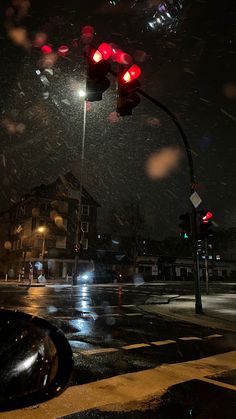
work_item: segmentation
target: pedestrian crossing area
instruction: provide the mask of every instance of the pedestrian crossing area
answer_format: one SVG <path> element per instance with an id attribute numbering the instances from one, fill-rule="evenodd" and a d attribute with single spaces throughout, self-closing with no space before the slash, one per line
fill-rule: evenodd
<path id="1" fill-rule="evenodd" d="M 222 339 L 225 337 L 221 334 L 216 334 L 212 335 L 209 335 L 202 338 L 195 336 L 188 336 L 180 337 L 174 340 L 173 339 L 169 339 L 156 341 L 152 341 L 148 343 L 141 342 L 139 343 L 135 343 L 128 345 L 124 345 L 118 348 L 108 347 L 98 347 L 91 349 L 91 348 L 80 350 L 76 353 L 77 356 L 82 355 L 88 356 L 92 355 L 103 354 L 107 354 L 119 351 L 119 350 L 123 350 L 127 351 L 141 349 L 145 348 L 158 347 L 169 345 L 176 345 L 179 341 L 188 342 L 192 342 L 199 341 L 203 342 L 215 339 Z M 69 341 L 73 350 L 74 343 L 71 339 Z M 79 345 L 74 345 L 77 346 Z"/>

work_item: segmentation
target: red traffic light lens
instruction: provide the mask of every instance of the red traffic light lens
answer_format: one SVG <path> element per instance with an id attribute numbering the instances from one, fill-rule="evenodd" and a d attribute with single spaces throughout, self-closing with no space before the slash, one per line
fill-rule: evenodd
<path id="1" fill-rule="evenodd" d="M 202 215 L 202 219 L 203 223 L 208 223 L 208 222 L 213 216 L 213 215 L 209 210 L 203 217 Z"/>
<path id="2" fill-rule="evenodd" d="M 41 48 L 41 52 L 44 54 L 48 54 L 52 53 L 53 50 L 52 49 L 49 45 L 43 45 Z"/>
<path id="3" fill-rule="evenodd" d="M 61 45 L 58 49 L 58 54 L 62 56 L 63 56 L 67 55 L 69 51 L 69 47 L 66 45 Z"/>
<path id="4" fill-rule="evenodd" d="M 128 83 L 136 79 L 141 75 L 141 71 L 140 67 L 135 64 L 133 64 L 125 73 L 122 78 L 122 80 L 126 83 Z"/>
<path id="5" fill-rule="evenodd" d="M 96 50 L 93 55 L 92 58 L 92 60 L 96 63 L 97 63 L 103 60 L 103 57 L 101 53 L 97 50 Z"/>
<path id="6" fill-rule="evenodd" d="M 110 45 L 106 43 L 102 43 L 94 53 L 92 57 L 92 60 L 96 63 L 100 62 L 102 60 L 108 60 L 112 54 L 112 49 Z"/>

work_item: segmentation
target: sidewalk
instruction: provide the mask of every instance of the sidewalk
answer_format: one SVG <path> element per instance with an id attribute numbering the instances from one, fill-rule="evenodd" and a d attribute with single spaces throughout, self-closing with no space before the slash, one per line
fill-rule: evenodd
<path id="1" fill-rule="evenodd" d="M 107 415 L 103 416 L 103 411 L 120 412 L 120 417 L 124 417 L 123 412 L 125 411 L 130 414 L 133 408 L 140 410 L 147 406 L 153 404 L 154 398 L 160 400 L 166 393 L 169 388 L 175 385 L 186 383 L 195 380 L 201 380 L 201 383 L 208 382 L 210 377 L 211 386 L 214 385 L 216 389 L 224 387 L 225 395 L 228 390 L 235 391 L 236 387 L 214 380 L 217 375 L 229 372 L 235 369 L 236 351 L 232 351 L 221 354 L 186 362 L 181 362 L 177 364 L 165 364 L 146 370 L 130 373 L 96 381 L 81 385 L 77 385 L 69 387 L 58 397 L 37 405 L 22 409 L 0 413 L 0 419 L 14 419 L 18 418 L 25 419 L 46 419 L 87 417 L 88 418 L 95 417 L 97 418 L 108 417 Z M 92 409 L 99 409 L 99 413 L 94 416 L 84 413 Z M 165 418 L 173 417 L 164 415 Z M 189 407 L 193 406 L 191 401 Z M 224 417 L 227 418 L 227 411 Z M 182 393 L 183 397 L 187 393 Z M 230 418 L 235 417 L 230 415 Z"/>
<path id="2" fill-rule="evenodd" d="M 55 283 L 55 280 L 48 280 L 47 278 L 45 283 L 38 283 L 36 279 L 35 278 L 32 282 L 31 286 L 35 287 L 40 286 L 44 286 L 44 287 L 48 285 L 51 286 L 69 286 L 71 285 L 71 281 L 67 282 L 66 283 L 64 279 L 63 280 L 59 280 L 57 279 Z M 13 279 L 8 279 L 7 281 L 4 279 L 0 279 L 0 285 L 4 285 L 9 286 L 7 285 L 22 286 L 28 286 L 29 282 L 27 279 L 23 280 Z"/>
<path id="3" fill-rule="evenodd" d="M 169 304 L 161 305 L 140 305 L 139 307 L 144 311 L 149 313 L 158 314 L 172 318 L 174 320 L 179 320 L 203 326 L 216 328 L 234 332 L 236 332 L 236 294 L 214 294 L 216 295 L 202 296 L 203 314 L 195 314 L 195 297 L 192 295 L 181 296 L 176 299 L 170 301 Z"/>

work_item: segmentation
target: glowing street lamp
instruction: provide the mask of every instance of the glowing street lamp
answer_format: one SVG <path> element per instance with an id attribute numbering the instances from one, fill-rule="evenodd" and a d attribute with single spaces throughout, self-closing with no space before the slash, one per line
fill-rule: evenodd
<path id="1" fill-rule="evenodd" d="M 47 230 L 48 229 L 44 226 L 39 226 L 41 227 L 38 227 L 36 231 L 43 235 L 42 251 L 41 253 L 42 257 L 42 261 L 44 259 L 45 249 L 45 241 Z"/>
<path id="2" fill-rule="evenodd" d="M 86 91 L 81 89 L 80 88 L 77 92 L 77 95 L 82 98 L 84 98 L 86 95 Z"/>

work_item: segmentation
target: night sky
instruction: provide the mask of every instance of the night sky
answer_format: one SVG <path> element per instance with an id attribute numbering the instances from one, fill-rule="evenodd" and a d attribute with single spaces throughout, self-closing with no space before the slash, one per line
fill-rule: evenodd
<path id="1" fill-rule="evenodd" d="M 153 21 L 153 13 L 160 4 L 159 0 L 134 1 L 120 0 L 117 6 L 110 5 L 108 1 L 101 0 L 84 2 L 55 0 L 45 1 L 1 1 L 0 64 L 0 106 L 1 110 L 0 131 L 0 194 L 1 210 L 6 209 L 34 186 L 54 180 L 59 175 L 70 171 L 79 176 L 80 168 L 83 110 L 82 100 L 76 93 L 84 84 L 84 60 L 82 54 L 81 28 L 86 25 L 91 25 L 96 29 L 93 43 L 96 47 L 102 41 L 113 43 L 132 56 L 134 60 L 142 68 L 141 84 L 143 89 L 169 107 L 179 119 L 187 135 L 192 148 L 197 179 L 197 190 L 203 201 L 202 208 L 211 210 L 219 229 L 236 226 L 235 170 L 236 110 L 236 0 L 212 1 L 182 1 L 184 8 L 165 23 L 153 28 L 148 23 Z M 105 230 L 109 228 L 109 213 L 122 207 L 124 200 L 139 202 L 145 215 L 148 233 L 155 238 L 178 234 L 179 215 L 189 209 L 189 183 L 187 161 L 181 151 L 182 143 L 177 130 L 167 115 L 143 98 L 131 117 L 118 118 L 116 114 L 116 100 L 115 81 L 111 77 L 111 84 L 102 101 L 89 104 L 87 112 L 85 149 L 84 182 L 87 189 L 101 205 L 99 223 L 100 229 Z M 49 86 L 43 85 L 36 73 L 42 64 L 42 54 L 32 45 L 38 32 L 47 35 L 47 42 L 56 51 L 61 44 L 69 44 L 70 52 L 66 58 L 56 56 L 52 74 L 48 73 Z M 160 176 L 160 165 L 173 164 L 173 168 Z M 173 151 L 173 163 L 169 155 L 162 159 L 163 152 Z M 154 172 L 148 163 L 154 155 Z"/>

